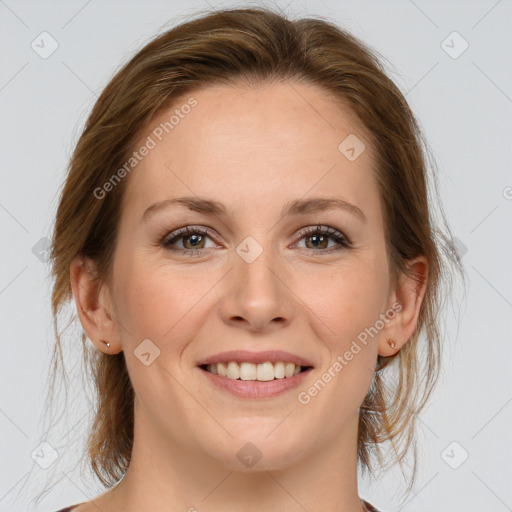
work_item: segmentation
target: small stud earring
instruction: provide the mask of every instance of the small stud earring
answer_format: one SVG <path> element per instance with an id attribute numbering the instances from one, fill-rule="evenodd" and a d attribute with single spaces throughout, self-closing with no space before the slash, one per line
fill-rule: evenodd
<path id="1" fill-rule="evenodd" d="M 111 343 L 107 342 L 106 343 L 107 348 L 110 348 L 110 344 Z"/>
<path id="2" fill-rule="evenodd" d="M 396 341 L 392 339 L 388 339 L 387 342 L 390 347 L 394 349 L 396 346 Z"/>

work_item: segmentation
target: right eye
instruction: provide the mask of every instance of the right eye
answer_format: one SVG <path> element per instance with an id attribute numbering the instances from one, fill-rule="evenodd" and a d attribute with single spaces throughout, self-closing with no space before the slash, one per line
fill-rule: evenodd
<path id="1" fill-rule="evenodd" d="M 193 255 L 198 255 L 202 250 L 211 248 L 204 247 L 204 243 L 207 238 L 213 239 L 211 232 L 207 229 L 202 227 L 186 226 L 168 234 L 162 239 L 161 244 L 164 248 L 184 254 Z M 183 248 L 177 248 L 173 246 L 182 239 Z M 190 244 L 189 248 L 186 244 Z"/>

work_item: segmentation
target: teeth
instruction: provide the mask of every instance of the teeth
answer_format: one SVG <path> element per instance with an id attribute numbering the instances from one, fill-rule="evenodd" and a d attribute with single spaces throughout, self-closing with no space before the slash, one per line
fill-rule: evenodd
<path id="1" fill-rule="evenodd" d="M 275 378 L 284 378 L 285 376 L 285 366 L 283 362 L 276 362 L 274 365 L 274 372 Z"/>
<path id="2" fill-rule="evenodd" d="M 257 365 L 257 375 L 256 380 L 261 381 L 269 381 L 274 379 L 274 365 L 270 362 L 266 362 Z"/>
<path id="3" fill-rule="evenodd" d="M 227 377 L 234 379 L 238 379 L 239 377 L 239 365 L 235 362 L 229 362 L 227 368 Z"/>
<path id="4" fill-rule="evenodd" d="M 210 372 L 212 367 L 216 367 L 217 371 L 217 373 L 221 376 L 226 377 L 227 375 L 227 365 L 224 365 L 223 363 L 219 363 L 216 365 L 208 365 L 208 369 Z"/>
<path id="5" fill-rule="evenodd" d="M 255 380 L 257 377 L 258 372 L 257 369 L 256 365 L 245 362 L 241 362 L 239 366 L 240 366 L 240 372 L 239 370 L 240 379 L 243 380 Z M 213 368 L 216 365 L 212 365 Z"/>
<path id="6" fill-rule="evenodd" d="M 277 362 L 276 363 L 266 362 L 259 364 L 255 364 L 247 362 L 237 362 L 231 361 L 226 363 L 211 364 L 207 365 L 207 371 L 220 376 L 235 379 L 245 380 L 270 381 L 276 379 L 288 378 L 298 374 L 301 372 L 302 367 L 293 363 Z"/>

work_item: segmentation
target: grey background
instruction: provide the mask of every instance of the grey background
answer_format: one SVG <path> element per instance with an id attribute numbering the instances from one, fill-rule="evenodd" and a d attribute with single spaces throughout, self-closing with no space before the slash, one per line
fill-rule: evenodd
<path id="1" fill-rule="evenodd" d="M 443 374 L 426 412 L 420 417 L 419 448 L 420 471 L 414 494 L 404 503 L 398 502 L 404 478 L 396 467 L 373 483 L 361 478 L 359 494 L 385 511 L 435 512 L 512 511 L 512 387 L 510 383 L 512 283 L 510 267 L 512 192 L 511 156 L 512 110 L 512 76 L 510 64 L 512 1 L 373 1 L 295 0 L 276 3 L 293 16 L 313 14 L 330 17 L 388 58 L 395 68 L 390 74 L 407 97 L 438 160 L 442 199 L 469 277 L 469 293 L 460 308 L 460 324 L 455 315 L 447 318 Z M 115 2 L 85 1 L 49 2 L 0 0 L 0 139 L 2 146 L 0 169 L 0 232 L 2 243 L 0 274 L 0 301 L 2 345 L 0 407 L 0 511 L 36 510 L 28 500 L 50 481 L 57 482 L 37 509 L 50 511 L 94 497 L 104 490 L 87 474 L 82 478 L 77 467 L 88 407 L 80 380 L 79 355 L 73 355 L 71 345 L 80 328 L 69 334 L 70 405 L 59 433 L 46 434 L 41 420 L 53 335 L 50 310 L 50 282 L 44 256 L 44 238 L 50 236 L 59 191 L 73 146 L 94 101 L 116 69 L 155 34 L 180 21 L 179 17 L 209 6 L 206 1 L 135 1 Z M 56 51 L 44 60 L 30 45 L 45 30 L 59 43 Z M 45 470 L 30 457 L 45 440 L 58 452 L 58 459 Z M 213 7 L 249 4 L 241 2 L 210 2 Z M 469 45 L 462 55 L 463 41 L 452 34 L 456 30 Z M 43 457 L 49 464 L 52 451 L 44 451 Z M 459 465 L 467 451 L 468 459 Z"/>

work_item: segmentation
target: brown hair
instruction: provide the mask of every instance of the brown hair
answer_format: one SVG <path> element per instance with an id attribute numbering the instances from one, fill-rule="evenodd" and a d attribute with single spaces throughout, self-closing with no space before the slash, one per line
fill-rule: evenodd
<path id="1" fill-rule="evenodd" d="M 95 260 L 98 281 L 109 283 L 122 198 L 129 176 L 122 180 L 99 201 L 92 192 L 107 182 L 131 155 L 135 143 L 154 117 L 184 95 L 211 84 L 244 84 L 248 86 L 287 80 L 315 85 L 351 109 L 367 134 L 375 159 L 374 165 L 384 212 L 387 248 L 392 276 L 408 272 L 407 261 L 422 254 L 428 259 L 429 277 L 416 331 L 406 345 L 392 358 L 379 357 L 374 379 L 360 409 L 358 443 L 358 458 L 363 470 L 374 472 L 372 456 L 377 455 L 381 470 L 386 465 L 381 446 L 387 440 L 394 447 L 390 463 L 402 462 L 410 447 L 414 444 L 414 468 L 410 483 L 411 488 L 416 472 L 415 419 L 426 403 L 438 378 L 441 354 L 439 315 L 443 295 L 440 291 L 441 279 L 450 277 L 449 263 L 463 274 L 460 259 L 446 234 L 436 229 L 430 204 L 437 194 L 431 196 L 430 186 L 437 187 L 434 172 L 429 178 L 428 149 L 416 120 L 401 92 L 386 74 L 379 55 L 356 38 L 323 18 L 291 19 L 268 8 L 238 8 L 204 13 L 199 17 L 172 28 L 153 39 L 116 73 L 95 103 L 72 156 L 57 212 L 51 252 L 53 287 L 52 304 L 56 342 L 53 355 L 52 390 L 62 353 L 57 317 L 62 308 L 72 297 L 70 282 L 70 262 L 79 253 Z M 133 439 L 134 394 L 122 352 L 112 356 L 86 346 L 86 334 L 82 332 L 83 357 L 92 374 L 97 400 L 87 442 L 88 462 L 104 486 L 112 486 L 124 475 L 130 462 Z M 441 207 L 440 212 L 447 234 L 449 230 Z"/>

